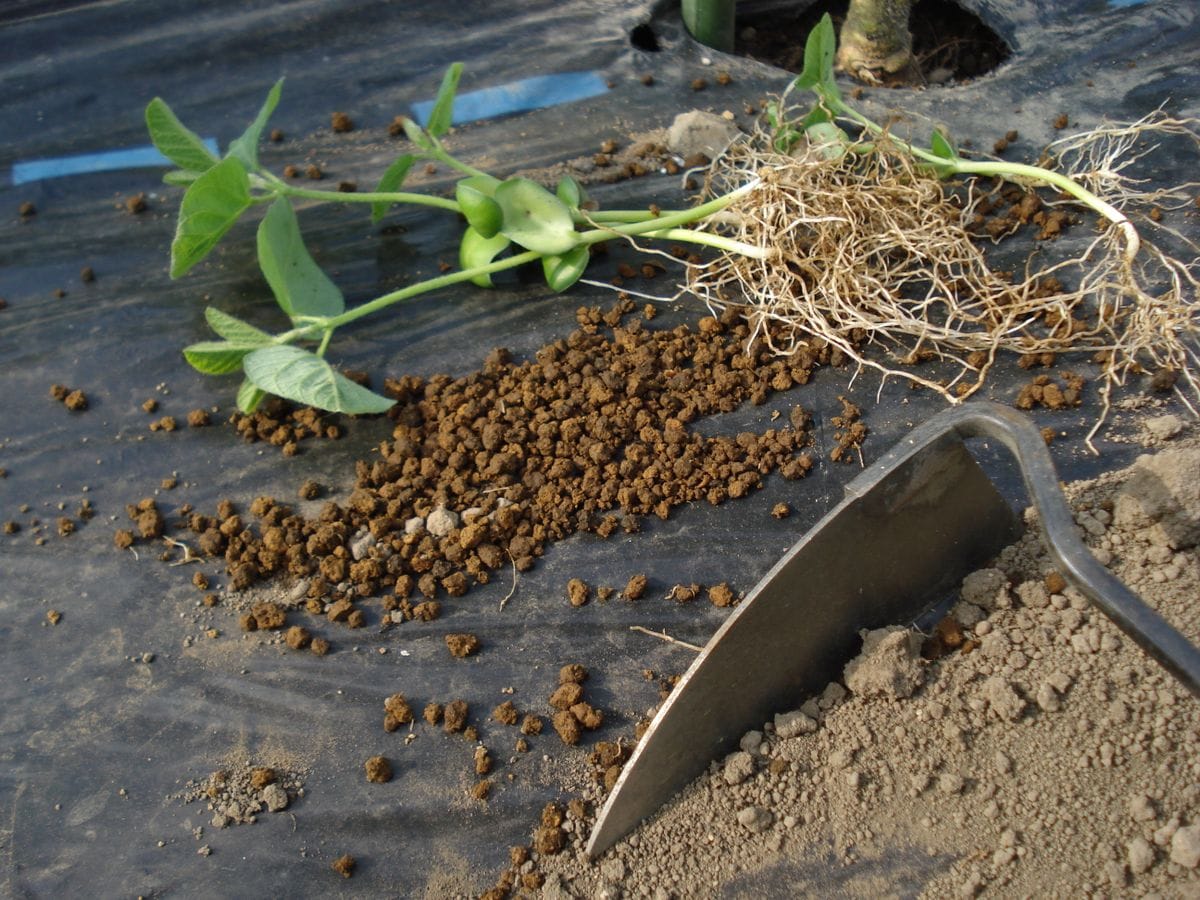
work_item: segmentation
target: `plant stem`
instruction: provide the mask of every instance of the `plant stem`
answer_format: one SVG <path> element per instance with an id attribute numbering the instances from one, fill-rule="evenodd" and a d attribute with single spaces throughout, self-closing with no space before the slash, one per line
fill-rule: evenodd
<path id="1" fill-rule="evenodd" d="M 734 42 L 736 7 L 736 0 L 682 0 L 682 18 L 687 29 L 699 42 L 722 52 L 731 53 L 734 49 Z"/>
<path id="2" fill-rule="evenodd" d="M 350 202 L 371 203 L 380 202 L 422 205 L 459 213 L 458 204 L 452 199 L 412 192 L 388 192 L 384 193 L 366 192 L 345 192 L 305 188 L 295 186 L 279 181 L 274 185 L 278 193 L 294 197 L 331 202 Z"/>
<path id="3" fill-rule="evenodd" d="M 446 150 L 439 139 L 429 134 L 435 158 L 469 176 L 488 176 L 488 173 L 460 161 Z"/>
<path id="4" fill-rule="evenodd" d="M 765 260 L 771 257 L 770 250 L 721 235 L 684 228 L 673 228 L 647 233 L 643 236 L 658 240 L 675 241 L 709 247 L 755 259 Z"/>
<path id="5" fill-rule="evenodd" d="M 316 356 L 323 357 L 333 334 L 333 329 L 328 329 L 324 331 L 319 347 L 316 352 Z"/>
<path id="6" fill-rule="evenodd" d="M 945 158 L 892 136 L 893 141 L 914 157 L 957 174 L 999 177 L 1009 180 L 1026 179 L 1054 187 L 1072 196 L 1119 228 L 1124 238 L 1126 259 L 1131 262 L 1140 250 L 1140 238 L 1136 229 L 1125 214 L 1066 175 L 1033 165 L 996 161 L 980 161 L 964 159 L 959 157 Z M 884 128 L 839 100 L 834 102 L 837 114 L 842 114 L 876 134 L 884 134 Z"/>
<path id="7" fill-rule="evenodd" d="M 677 227 L 718 212 L 757 186 L 756 180 L 734 191 L 692 209 L 661 216 L 647 221 L 628 223 L 610 228 L 589 230 L 578 235 L 579 245 L 586 246 L 611 239 L 615 235 L 631 237 L 641 235 L 650 237 L 689 241 L 743 254 L 752 258 L 767 259 L 769 250 L 738 242 L 725 237 Z M 482 275 L 489 275 L 542 259 L 543 254 L 533 251 L 525 251 L 503 259 L 429 279 L 383 295 L 360 306 L 335 316 L 305 324 L 277 336 L 276 341 L 282 343 L 309 336 L 318 328 L 324 332 L 322 348 L 329 334 L 335 329 L 396 303 L 411 299 L 422 294 L 468 281 Z"/>
<path id="8" fill-rule="evenodd" d="M 381 296 L 363 305 L 324 320 L 323 328 L 331 331 L 336 328 L 349 323 L 395 303 L 410 299 L 421 294 L 447 287 L 466 281 L 481 275 L 489 275 L 541 259 L 542 255 L 534 251 L 527 251 L 484 265 L 462 270 L 417 283 L 393 292 Z"/>

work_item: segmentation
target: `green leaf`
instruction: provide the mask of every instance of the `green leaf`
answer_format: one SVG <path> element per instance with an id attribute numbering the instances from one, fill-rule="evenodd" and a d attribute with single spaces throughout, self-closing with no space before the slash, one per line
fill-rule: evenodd
<path id="1" fill-rule="evenodd" d="M 463 69 L 463 63 L 455 62 L 450 65 L 444 75 L 433 107 L 426 125 L 427 132 L 434 137 L 439 137 L 445 134 L 451 128 L 453 113 L 453 104 Z"/>
<path id="2" fill-rule="evenodd" d="M 237 394 L 236 402 L 239 410 L 245 414 L 252 414 L 268 394 L 252 382 L 249 378 L 244 378 L 239 388 Z"/>
<path id="3" fill-rule="evenodd" d="M 230 144 L 226 155 L 238 158 L 250 172 L 258 168 L 258 144 L 268 121 L 279 101 L 284 80 L 282 77 L 274 84 L 255 119 L 243 133 Z"/>
<path id="4" fill-rule="evenodd" d="M 956 160 L 958 155 L 955 149 L 941 132 L 935 129 L 931 134 L 931 149 L 934 155 L 947 160 Z"/>
<path id="5" fill-rule="evenodd" d="M 836 49 L 836 36 L 834 26 L 830 15 L 826 13 L 808 35 L 805 48 L 803 70 L 793 83 L 796 89 L 816 89 L 821 86 L 831 86 L 835 83 L 833 71 Z"/>
<path id="6" fill-rule="evenodd" d="M 402 125 L 406 136 L 408 140 L 420 149 L 426 152 L 432 152 L 434 148 L 433 142 L 430 137 L 420 125 L 410 118 L 406 117 L 402 119 Z"/>
<path id="7" fill-rule="evenodd" d="M 410 154 L 404 154 L 397 158 L 385 171 L 374 191 L 378 193 L 387 193 L 399 190 L 415 160 L 414 156 Z M 385 215 L 390 204 L 384 201 L 371 203 L 371 220 L 374 225 Z"/>
<path id="8" fill-rule="evenodd" d="M 244 357 L 257 348 L 257 345 L 245 346 L 226 341 L 197 342 L 184 348 L 183 352 L 186 360 L 192 367 L 205 374 L 215 375 L 226 374 L 240 368 Z"/>
<path id="9" fill-rule="evenodd" d="M 558 198 L 571 209 L 579 209 L 588 199 L 586 194 L 578 182 L 570 176 L 563 176 L 557 184 L 555 193 Z"/>
<path id="10" fill-rule="evenodd" d="M 152 143 L 161 153 L 183 170 L 198 173 L 206 171 L 219 161 L 204 145 L 200 137 L 181 123 L 165 101 L 156 97 L 146 106 L 145 119 Z"/>
<path id="11" fill-rule="evenodd" d="M 313 406 L 329 411 L 355 414 L 382 413 L 389 409 L 395 401 L 375 393 L 353 382 L 333 369 L 327 361 L 304 349 L 290 345 L 277 345 L 252 351 L 242 361 L 248 379 L 263 390 L 295 402 Z"/>
<path id="12" fill-rule="evenodd" d="M 535 182 L 522 178 L 511 178 L 500 184 L 495 190 L 495 199 L 504 215 L 501 233 L 528 250 L 548 255 L 563 254 L 577 245 L 578 240 L 570 210 L 562 201 Z"/>
<path id="13" fill-rule="evenodd" d="M 461 179 L 456 185 L 456 200 L 462 213 L 472 228 L 485 238 L 492 238 L 499 232 L 503 222 L 503 214 L 499 205 L 490 194 L 495 191 L 495 185 L 491 186 L 491 192 L 486 192 L 474 184 L 482 180 L 477 176 Z"/>
<path id="14" fill-rule="evenodd" d="M 464 231 L 459 253 L 460 268 L 466 270 L 486 265 L 494 261 L 512 242 L 501 233 L 489 238 L 485 238 L 469 226 Z M 486 288 L 494 286 L 490 274 L 481 274 L 470 279 L 473 284 Z"/>
<path id="15" fill-rule="evenodd" d="M 210 328 L 221 337 L 233 343 L 248 346 L 264 346 L 271 343 L 273 339 L 271 335 L 240 319 L 211 306 L 205 309 L 205 318 Z"/>
<path id="16" fill-rule="evenodd" d="M 163 182 L 167 184 L 186 187 L 192 184 L 203 173 L 190 170 L 171 170 L 163 174 Z"/>
<path id="17" fill-rule="evenodd" d="M 466 177 L 460 180 L 459 184 L 466 185 L 482 193 L 488 197 L 494 197 L 496 189 L 502 182 L 493 176 L 486 174 L 480 174 Z"/>
<path id="18" fill-rule="evenodd" d="M 564 292 L 577 282 L 585 270 L 590 259 L 589 247 L 585 246 L 578 246 L 564 254 L 553 256 L 546 256 L 542 258 L 544 274 L 549 287 L 556 292 Z"/>
<path id="19" fill-rule="evenodd" d="M 304 244 L 295 214 L 288 199 L 280 197 L 274 201 L 258 228 L 257 241 L 259 263 L 280 307 L 293 319 L 299 316 L 336 316 L 345 309 L 343 294 L 312 259 Z"/>
<path id="20" fill-rule="evenodd" d="M 218 163 L 197 178 L 187 190 L 181 203 L 176 232 L 171 249 L 171 278 L 178 278 L 203 259 L 250 205 L 249 183 L 246 171 L 239 159 L 230 157 Z"/>

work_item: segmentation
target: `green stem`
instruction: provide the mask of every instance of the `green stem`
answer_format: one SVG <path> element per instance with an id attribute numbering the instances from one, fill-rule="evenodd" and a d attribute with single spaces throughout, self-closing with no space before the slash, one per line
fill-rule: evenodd
<path id="1" fill-rule="evenodd" d="M 325 353 L 333 333 L 333 328 L 325 330 L 318 348 L 316 352 L 316 356 L 323 357 Z"/>
<path id="2" fill-rule="evenodd" d="M 609 240 L 616 236 L 643 236 L 701 244 L 759 259 L 767 259 L 770 251 L 721 236 L 678 227 L 706 217 L 722 210 L 757 186 L 757 181 L 752 181 L 741 188 L 691 209 L 607 228 L 588 230 L 577 235 L 579 245 L 586 246 Z M 524 251 L 507 258 L 423 281 L 384 295 L 336 316 L 306 320 L 296 327 L 275 337 L 275 343 L 289 343 L 298 339 L 311 338 L 318 329 L 323 334 L 318 356 L 323 352 L 334 330 L 393 304 L 433 291 L 471 280 L 479 276 L 493 274 L 539 260 L 544 255 L 535 251 Z"/>
<path id="3" fill-rule="evenodd" d="M 306 188 L 294 186 L 281 181 L 275 186 L 278 193 L 294 197 L 331 202 L 350 202 L 371 203 L 380 202 L 422 205 L 459 213 L 459 205 L 452 199 L 412 192 L 345 192 Z"/>
<path id="4" fill-rule="evenodd" d="M 733 239 L 722 235 L 682 228 L 675 228 L 647 233 L 643 236 L 658 240 L 668 240 L 705 246 L 755 259 L 764 260 L 770 258 L 771 252 L 767 249 Z"/>
<path id="5" fill-rule="evenodd" d="M 758 186 L 758 180 L 756 179 L 729 193 L 687 210 L 662 213 L 657 216 L 652 215 L 639 221 L 616 225 L 608 229 L 583 232 L 579 238 L 589 244 L 604 240 L 615 233 L 626 236 L 644 235 L 672 229 L 704 219 L 726 208 Z"/>
<path id="6" fill-rule="evenodd" d="M 468 176 L 489 176 L 486 172 L 462 162 L 456 158 L 445 149 L 438 138 L 429 135 L 435 158 Z"/>
<path id="7" fill-rule="evenodd" d="M 914 157 L 957 174 L 1030 180 L 1054 187 L 1073 197 L 1096 212 L 1119 228 L 1126 242 L 1125 252 L 1127 260 L 1133 260 L 1140 248 L 1140 239 L 1135 228 L 1124 213 L 1084 187 L 1067 175 L 1031 165 L 998 161 L 979 161 L 960 158 L 945 158 L 892 136 L 893 141 Z M 884 134 L 884 128 L 839 100 L 834 102 L 835 111 L 846 116 L 876 134 Z"/>
<path id="8" fill-rule="evenodd" d="M 604 210 L 588 211 L 573 210 L 572 213 L 575 224 L 582 225 L 593 223 L 627 223 L 647 221 L 654 219 L 663 214 L 660 210 L 658 214 L 646 209 L 639 210 Z"/>
<path id="9" fill-rule="evenodd" d="M 482 275 L 489 275 L 541 259 L 542 255 L 531 250 L 484 265 L 458 271 L 421 282 L 381 296 L 363 305 L 324 320 L 323 327 L 330 331 L 395 303 L 407 300 L 425 293 L 467 281 Z"/>
<path id="10" fill-rule="evenodd" d="M 682 18 L 687 29 L 699 42 L 722 52 L 731 53 L 734 49 L 734 42 L 736 11 L 736 0 L 682 0 Z"/>

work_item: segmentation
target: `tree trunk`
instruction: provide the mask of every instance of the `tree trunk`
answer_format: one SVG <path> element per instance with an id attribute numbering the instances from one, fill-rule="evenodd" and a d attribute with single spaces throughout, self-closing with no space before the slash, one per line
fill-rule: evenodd
<path id="1" fill-rule="evenodd" d="M 837 58 L 838 67 L 856 79 L 871 84 L 895 85 L 920 83 L 921 78 L 918 66 L 912 52 L 912 37 L 908 25 L 911 0 L 850 0 L 847 17 L 841 29 Z"/>

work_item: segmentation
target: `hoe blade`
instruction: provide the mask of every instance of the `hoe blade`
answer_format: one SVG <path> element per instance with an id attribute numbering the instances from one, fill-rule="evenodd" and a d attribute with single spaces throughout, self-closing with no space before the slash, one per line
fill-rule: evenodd
<path id="1" fill-rule="evenodd" d="M 957 586 L 965 575 L 994 556 L 1019 533 L 1017 518 L 952 430 L 907 452 L 899 447 L 847 486 L 847 497 L 781 559 L 718 630 L 664 703 L 618 780 L 593 829 L 586 852 L 593 858 L 606 850 L 739 741 L 740 737 L 775 713 L 794 708 L 836 676 L 859 646 L 858 630 L 913 620 Z"/>

